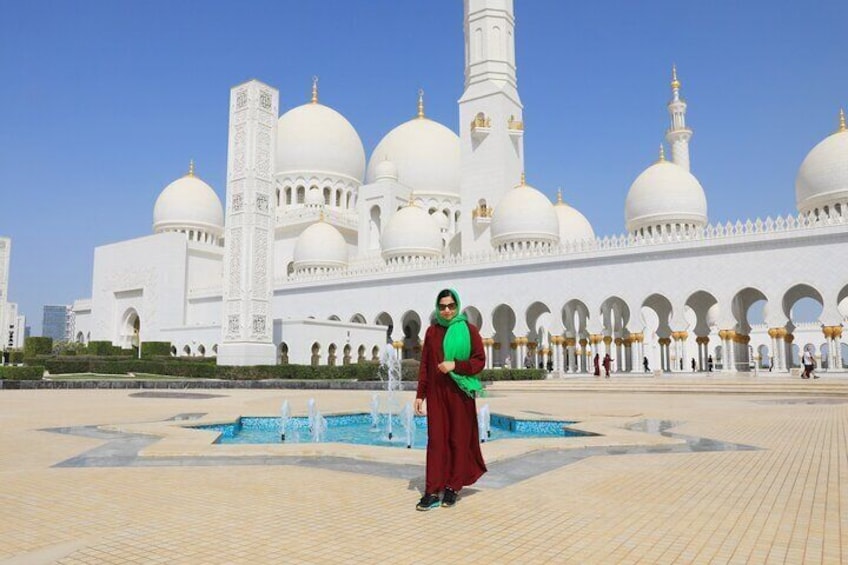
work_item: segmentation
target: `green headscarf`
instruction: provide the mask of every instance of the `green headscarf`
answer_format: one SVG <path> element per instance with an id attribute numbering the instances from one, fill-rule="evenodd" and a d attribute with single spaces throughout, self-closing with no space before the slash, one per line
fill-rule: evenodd
<path id="1" fill-rule="evenodd" d="M 443 344 L 444 356 L 445 361 L 465 361 L 469 359 L 471 354 L 471 340 L 466 315 L 461 312 L 461 303 L 457 292 L 453 289 L 447 289 L 456 303 L 456 314 L 450 321 L 441 316 L 437 297 L 434 317 L 437 323 L 446 328 Z M 451 370 L 450 375 L 462 391 L 472 398 L 481 394 L 482 390 L 482 385 L 478 378 L 472 376 L 460 375 Z"/>

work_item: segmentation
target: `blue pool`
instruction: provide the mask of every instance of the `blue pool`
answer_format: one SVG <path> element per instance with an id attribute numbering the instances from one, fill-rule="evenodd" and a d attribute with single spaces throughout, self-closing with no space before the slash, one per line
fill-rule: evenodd
<path id="1" fill-rule="evenodd" d="M 407 447 L 410 437 L 397 414 L 392 417 L 392 439 L 388 439 L 388 415 L 380 414 L 377 427 L 373 427 L 370 413 L 353 414 L 325 416 L 328 425 L 322 441 L 369 445 Z M 196 429 L 210 430 L 220 432 L 215 444 L 260 444 L 281 443 L 280 432 L 280 419 L 275 417 L 241 417 L 235 423 L 191 426 Z M 571 437 L 595 435 L 567 428 L 573 421 L 523 420 L 497 414 L 490 414 L 490 433 L 486 441 L 513 438 L 560 437 Z M 307 417 L 291 417 L 287 423 L 285 443 L 307 443 L 313 441 Z M 413 448 L 425 448 L 427 439 L 426 417 L 414 417 L 414 432 L 411 438 Z"/>

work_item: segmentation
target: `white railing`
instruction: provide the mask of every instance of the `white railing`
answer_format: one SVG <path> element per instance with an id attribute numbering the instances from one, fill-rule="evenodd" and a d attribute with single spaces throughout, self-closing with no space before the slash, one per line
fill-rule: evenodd
<path id="1" fill-rule="evenodd" d="M 817 218 L 803 214 L 772 218 L 712 224 L 686 233 L 680 232 L 638 235 L 628 234 L 563 243 L 548 247 L 538 247 L 526 249 L 483 250 L 467 254 L 433 258 L 414 258 L 395 260 L 387 264 L 377 257 L 351 261 L 345 269 L 294 273 L 288 276 L 277 277 L 275 281 L 277 286 L 290 282 L 302 282 L 359 277 L 422 270 L 440 269 L 456 266 L 470 266 L 536 258 L 564 256 L 579 253 L 629 249 L 651 246 L 691 242 L 728 240 L 768 234 L 777 234 L 833 226 L 848 225 L 848 212 L 843 210 L 839 213 L 832 212 L 829 216 Z"/>

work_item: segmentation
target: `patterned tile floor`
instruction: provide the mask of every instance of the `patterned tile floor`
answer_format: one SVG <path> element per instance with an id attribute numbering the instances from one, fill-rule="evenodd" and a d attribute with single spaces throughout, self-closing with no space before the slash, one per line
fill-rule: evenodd
<path id="1" fill-rule="evenodd" d="M 492 471 L 477 487 L 464 490 L 456 507 L 423 513 L 413 510 L 423 479 L 423 453 L 356 446 L 214 446 L 206 433 L 184 430 L 173 417 L 202 414 L 201 421 L 223 421 L 239 415 L 274 415 L 285 398 L 297 414 L 305 412 L 307 399 L 314 396 L 323 412 L 367 411 L 371 393 L 354 391 L 228 390 L 206 397 L 138 397 L 130 390 L 0 391 L 0 563 L 837 563 L 848 562 L 848 378 L 827 378 L 812 382 L 773 377 L 689 377 L 667 379 L 578 379 L 494 385 L 487 401 L 494 412 L 529 418 L 546 417 L 580 420 L 582 428 L 606 434 L 602 437 L 484 444 L 483 449 Z M 133 460 L 120 466 L 98 464 L 121 457 L 124 444 L 105 449 L 110 439 L 47 431 L 95 425 L 114 438 L 129 433 L 151 435 L 155 441 L 134 443 Z M 757 449 L 712 451 L 682 450 L 683 436 Z M 93 452 L 104 456 L 97 465 L 59 465 Z M 656 422 L 673 422 L 672 437 L 658 435 Z"/>

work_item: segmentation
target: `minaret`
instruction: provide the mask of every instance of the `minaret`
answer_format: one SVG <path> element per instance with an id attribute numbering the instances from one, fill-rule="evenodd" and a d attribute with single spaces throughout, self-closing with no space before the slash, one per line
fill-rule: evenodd
<path id="1" fill-rule="evenodd" d="M 273 342 L 273 319 L 272 304 L 274 272 L 273 265 L 274 221 L 272 199 L 278 105 L 278 91 L 254 79 L 231 89 L 226 194 L 225 240 L 222 313 L 222 339 L 217 362 L 222 365 L 276 365 L 276 349 Z"/>
<path id="2" fill-rule="evenodd" d="M 465 90 L 459 102 L 461 153 L 461 208 L 460 224 L 463 253 L 491 248 L 489 226 L 492 210 L 506 193 L 517 183 L 523 169 L 523 137 L 524 129 L 521 104 L 516 82 L 513 0 L 464 0 L 465 60 Z"/>
<path id="3" fill-rule="evenodd" d="M 685 118 L 687 105 L 680 95 L 681 84 L 677 77 L 676 66 L 673 65 L 671 86 L 672 90 L 672 98 L 668 105 L 668 111 L 672 122 L 666 133 L 666 140 L 671 148 L 672 162 L 690 171 L 689 142 L 692 135 L 692 130 L 686 127 Z"/>

